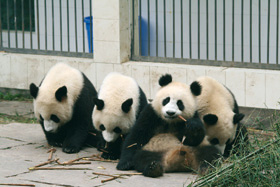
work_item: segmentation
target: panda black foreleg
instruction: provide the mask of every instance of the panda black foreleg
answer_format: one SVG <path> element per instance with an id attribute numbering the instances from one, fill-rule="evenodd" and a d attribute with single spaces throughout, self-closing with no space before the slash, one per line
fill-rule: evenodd
<path id="1" fill-rule="evenodd" d="M 162 153 L 158 152 L 154 152 L 142 150 L 138 150 L 135 155 L 134 158 L 135 169 L 140 172 L 143 172 L 143 175 L 149 177 L 158 177 L 163 175 L 164 171 L 162 163 Z"/>
<path id="2" fill-rule="evenodd" d="M 120 158 L 121 150 L 121 146 L 123 142 L 122 138 L 120 137 L 114 142 L 107 142 L 105 147 L 101 149 L 99 149 L 99 150 L 104 153 L 102 153 L 101 157 L 105 159 L 115 160 Z"/>
<path id="3" fill-rule="evenodd" d="M 203 124 L 199 117 L 194 117 L 192 118 L 187 120 L 186 125 L 184 132 L 184 136 L 186 137 L 183 143 L 184 145 L 193 146 L 198 146 L 203 140 L 205 136 L 205 129 Z"/>

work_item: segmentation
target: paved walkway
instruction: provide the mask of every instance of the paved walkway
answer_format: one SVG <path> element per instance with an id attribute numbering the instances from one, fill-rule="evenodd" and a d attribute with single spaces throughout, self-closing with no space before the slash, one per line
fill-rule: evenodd
<path id="1" fill-rule="evenodd" d="M 194 180 L 197 176 L 191 173 L 168 173 L 159 178 L 150 178 L 139 175 L 127 176 L 103 183 L 100 182 L 111 177 L 92 174 L 95 172 L 105 174 L 135 173 L 135 171 L 129 171 L 125 172 L 116 170 L 116 163 L 108 162 L 93 161 L 89 164 L 84 165 L 60 166 L 54 163 L 41 167 L 54 167 L 87 168 L 87 170 L 41 170 L 29 171 L 28 168 L 47 161 L 50 153 L 46 153 L 49 149 L 43 132 L 39 124 L 31 124 L 14 123 L 10 124 L 0 124 L 0 183 L 32 184 L 36 186 L 99 186 L 131 186 L 135 187 L 140 186 L 152 187 L 155 186 L 167 187 L 178 186 L 186 186 Z M 0 100 L 0 113 L 14 114 L 15 110 L 19 114 L 28 114 L 32 108 L 32 103 L 16 102 L 8 102 L 4 103 Z M 67 154 L 62 152 L 61 148 L 56 148 L 57 150 L 53 155 L 53 159 L 59 158 L 60 163 L 82 157 L 88 157 L 99 152 L 93 148 L 85 148 L 77 154 Z"/>

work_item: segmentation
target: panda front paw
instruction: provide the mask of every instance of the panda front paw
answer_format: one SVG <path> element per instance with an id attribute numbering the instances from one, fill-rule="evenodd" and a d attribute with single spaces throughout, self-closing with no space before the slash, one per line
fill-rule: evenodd
<path id="1" fill-rule="evenodd" d="M 186 137 L 183 143 L 184 145 L 193 146 L 198 146 L 203 140 L 205 136 L 205 130 L 204 126 L 202 122 L 199 118 L 193 118 L 195 119 L 191 119 L 186 122 L 186 126 L 184 134 L 185 138 Z"/>
<path id="2" fill-rule="evenodd" d="M 48 141 L 48 144 L 51 146 L 58 147 L 62 147 L 62 143 L 60 142 Z"/>
<path id="3" fill-rule="evenodd" d="M 65 146 L 67 147 L 63 147 L 62 151 L 69 154 L 74 153 L 78 153 L 80 151 L 80 147 L 72 146 Z"/>
<path id="4" fill-rule="evenodd" d="M 115 160 L 119 159 L 120 156 L 112 153 L 109 153 L 103 152 L 101 156 L 102 158 L 110 160 Z"/>

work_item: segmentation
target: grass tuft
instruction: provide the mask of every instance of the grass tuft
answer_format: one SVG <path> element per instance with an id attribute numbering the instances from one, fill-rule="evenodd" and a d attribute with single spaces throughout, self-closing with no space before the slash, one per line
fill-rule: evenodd
<path id="1" fill-rule="evenodd" d="M 30 96 L 26 96 L 21 94 L 17 94 L 5 93 L 0 92 L 0 100 L 15 101 L 31 101 L 32 99 L 32 97 Z"/>
<path id="2" fill-rule="evenodd" d="M 242 186 L 280 186 L 280 122 L 276 122 L 272 126 L 273 130 L 268 132 L 260 131 L 256 131 L 250 132 L 250 144 L 245 147 L 240 146 L 242 147 L 238 150 L 238 154 L 234 154 L 224 161 L 222 165 L 212 169 L 210 173 L 197 179 L 197 180 L 190 184 L 189 186 L 193 186 L 197 187 L 204 186 L 225 186 L 229 187 Z"/>

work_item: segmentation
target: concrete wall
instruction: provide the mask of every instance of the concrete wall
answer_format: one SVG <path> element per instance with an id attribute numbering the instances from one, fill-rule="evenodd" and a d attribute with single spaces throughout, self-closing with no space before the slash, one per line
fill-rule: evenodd
<path id="1" fill-rule="evenodd" d="M 158 87 L 158 79 L 162 74 L 167 73 L 173 74 L 174 80 L 185 82 L 189 84 L 198 77 L 205 75 L 212 76 L 232 90 L 236 97 L 239 106 L 276 109 L 280 109 L 278 102 L 280 101 L 280 87 L 278 86 L 280 81 L 280 71 L 237 68 L 187 65 L 168 63 L 138 62 L 129 61 L 130 52 L 129 15 L 128 0 L 94 0 L 93 5 L 94 41 L 94 59 L 89 59 L 32 55 L 5 53 L 0 53 L 0 87 L 23 89 L 28 89 L 30 83 L 33 82 L 39 84 L 45 73 L 49 70 L 51 66 L 58 62 L 64 62 L 83 71 L 90 79 L 98 90 L 103 79 L 109 72 L 116 71 L 134 77 L 147 95 L 148 98 L 153 99 Z"/>

